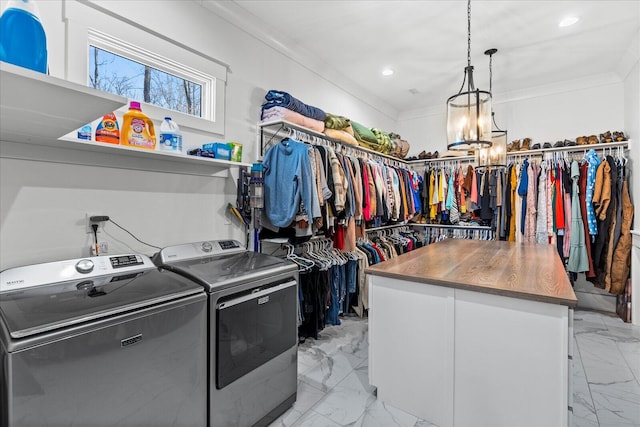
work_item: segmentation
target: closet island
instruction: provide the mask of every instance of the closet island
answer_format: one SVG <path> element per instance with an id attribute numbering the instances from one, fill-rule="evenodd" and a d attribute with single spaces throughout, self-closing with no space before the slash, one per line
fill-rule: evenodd
<path id="1" fill-rule="evenodd" d="M 367 269 L 369 288 L 369 382 L 376 387 L 379 399 L 439 426 L 571 426 L 573 333 L 573 311 L 577 300 L 555 246 L 457 239 L 448 239 L 413 251 Z"/>

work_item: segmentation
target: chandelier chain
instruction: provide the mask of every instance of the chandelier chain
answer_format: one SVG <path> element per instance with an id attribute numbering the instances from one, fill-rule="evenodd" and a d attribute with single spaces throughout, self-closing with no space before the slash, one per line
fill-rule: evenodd
<path id="1" fill-rule="evenodd" d="M 489 63 L 490 79 L 490 88 L 489 92 L 492 94 L 493 94 L 492 87 L 492 54 L 489 55 L 490 59 Z"/>

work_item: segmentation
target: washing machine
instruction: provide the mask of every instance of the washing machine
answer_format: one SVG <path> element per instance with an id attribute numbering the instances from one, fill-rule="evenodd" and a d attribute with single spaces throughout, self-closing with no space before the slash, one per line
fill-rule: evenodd
<path id="1" fill-rule="evenodd" d="M 191 243 L 164 248 L 153 257 L 156 264 L 192 280 L 202 286 L 208 295 L 209 325 L 209 345 L 208 349 L 209 371 L 208 379 L 209 395 L 209 426 L 237 426 L 268 425 L 290 407 L 296 400 L 297 386 L 298 271 L 295 264 L 277 257 L 248 251 L 236 240 L 218 240 Z"/>
<path id="2" fill-rule="evenodd" d="M 2 426 L 20 427 L 57 426 L 206 426 L 206 357 L 207 297 L 200 286 L 175 273 L 158 269 L 147 256 L 135 254 L 76 259 L 12 268 L 0 272 L 0 422 Z"/>

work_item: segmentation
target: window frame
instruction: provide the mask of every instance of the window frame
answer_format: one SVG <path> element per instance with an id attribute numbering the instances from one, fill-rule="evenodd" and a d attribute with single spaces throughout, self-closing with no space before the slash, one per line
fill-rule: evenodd
<path id="1" fill-rule="evenodd" d="M 92 46 L 101 50 L 111 53 L 140 64 L 145 65 L 157 70 L 197 84 L 201 86 L 200 112 L 201 116 L 192 116 L 202 118 L 208 120 L 214 120 L 214 110 L 212 100 L 215 99 L 215 77 L 208 75 L 193 68 L 179 63 L 168 58 L 153 53 L 132 44 L 116 38 L 91 28 L 88 28 L 88 56 L 90 53 L 90 47 Z M 90 85 L 89 76 L 92 71 L 88 69 L 86 85 Z M 172 112 L 180 112 L 176 110 L 169 110 Z M 164 107 L 153 104 L 160 108 Z"/>
<path id="2" fill-rule="evenodd" d="M 143 112 L 154 120 L 161 122 L 165 116 L 170 115 L 180 125 L 181 129 L 212 133 L 223 136 L 225 132 L 225 94 L 228 66 L 196 51 L 186 48 L 178 43 L 160 35 L 152 30 L 133 23 L 123 17 L 104 13 L 98 5 L 91 1 L 79 3 L 75 1 L 65 0 L 63 12 L 66 28 L 66 61 L 65 78 L 89 87 L 89 54 L 91 45 L 179 77 L 202 85 L 201 118 L 188 114 L 141 102 Z M 125 113 L 128 107 L 123 107 L 119 113 Z M 127 41 L 134 40 L 135 44 Z"/>

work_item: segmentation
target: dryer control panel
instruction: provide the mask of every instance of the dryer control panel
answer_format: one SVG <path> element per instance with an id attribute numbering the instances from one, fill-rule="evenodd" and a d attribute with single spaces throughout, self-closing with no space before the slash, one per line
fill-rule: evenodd
<path id="1" fill-rule="evenodd" d="M 215 240 L 211 241 L 205 241 L 190 243 L 163 248 L 153 259 L 157 262 L 164 263 L 197 258 L 202 258 L 234 253 L 245 252 L 246 250 L 241 243 L 235 240 Z"/>
<path id="2" fill-rule="evenodd" d="M 118 274 L 128 272 L 136 272 L 156 268 L 148 256 L 139 254 L 121 254 L 123 255 L 101 256 L 73 259 L 12 268 L 0 272 L 0 292 L 4 292 L 68 281 L 79 280 L 106 275 Z"/>

